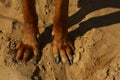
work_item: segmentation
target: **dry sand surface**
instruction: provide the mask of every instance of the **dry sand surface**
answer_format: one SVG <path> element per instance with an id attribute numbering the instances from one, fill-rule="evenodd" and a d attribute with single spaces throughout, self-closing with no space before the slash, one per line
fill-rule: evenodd
<path id="1" fill-rule="evenodd" d="M 74 61 L 73 65 L 69 66 L 66 64 L 61 63 L 57 64 L 55 62 L 52 53 L 51 36 L 52 20 L 54 12 L 54 0 L 36 0 L 36 7 L 39 19 L 39 26 L 38 26 L 41 34 L 40 41 L 41 41 L 42 55 L 41 59 L 37 65 L 33 64 L 32 60 L 29 61 L 26 65 L 21 61 L 17 63 L 16 63 L 14 59 L 16 53 L 12 50 L 20 40 L 22 35 L 23 21 L 23 17 L 21 5 L 21 0 L 0 0 L 0 80 L 120 80 L 120 0 L 70 0 L 69 9 L 69 29 L 68 29 L 71 36 L 74 41 L 76 50 L 75 51 L 74 57 Z"/>

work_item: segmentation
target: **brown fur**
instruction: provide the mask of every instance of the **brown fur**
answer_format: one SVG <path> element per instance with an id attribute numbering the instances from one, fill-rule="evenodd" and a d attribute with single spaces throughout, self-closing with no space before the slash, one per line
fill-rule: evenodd
<path id="1" fill-rule="evenodd" d="M 69 0 L 55 0 L 55 12 L 53 22 L 54 26 L 53 27 L 54 38 L 53 43 L 53 51 L 55 59 L 60 53 L 60 55 L 63 63 L 64 62 L 68 62 L 66 61 L 71 60 L 73 59 L 72 55 L 72 51 L 74 51 L 74 46 L 72 42 L 70 41 L 67 30 L 68 20 L 68 10 Z M 36 13 L 35 4 L 35 0 L 21 0 L 22 2 L 23 11 L 24 19 L 24 25 L 25 23 L 24 28 L 23 35 L 22 39 L 20 43 L 18 43 L 16 47 L 17 51 L 16 59 L 19 60 L 20 60 L 22 56 L 23 58 L 24 59 L 22 60 L 27 61 L 27 59 L 31 52 L 33 51 L 34 55 L 34 58 L 37 58 L 39 55 L 39 47 L 40 45 L 37 39 L 37 34 L 39 34 L 38 29 L 38 18 Z"/>

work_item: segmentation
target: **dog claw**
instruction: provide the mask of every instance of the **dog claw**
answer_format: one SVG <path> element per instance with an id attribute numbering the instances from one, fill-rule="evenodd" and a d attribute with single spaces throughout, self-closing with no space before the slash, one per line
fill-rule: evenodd
<path id="1" fill-rule="evenodd" d="M 70 64 L 73 64 L 73 59 L 68 60 L 70 61 Z"/>
<path id="2" fill-rule="evenodd" d="M 73 60 L 71 59 L 67 61 L 67 63 L 69 66 L 73 64 Z"/>
<path id="3" fill-rule="evenodd" d="M 59 54 L 56 58 L 55 56 L 55 62 L 58 63 L 60 62 L 60 57 Z"/>

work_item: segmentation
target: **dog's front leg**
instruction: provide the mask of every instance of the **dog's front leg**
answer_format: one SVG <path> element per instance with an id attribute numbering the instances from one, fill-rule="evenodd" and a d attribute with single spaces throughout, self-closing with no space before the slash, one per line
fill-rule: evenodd
<path id="1" fill-rule="evenodd" d="M 53 44 L 53 51 L 55 59 L 58 64 L 59 60 L 60 62 L 59 53 L 62 60 L 62 62 L 67 63 L 71 65 L 73 61 L 73 57 L 72 54 L 74 50 L 74 46 L 73 43 L 72 43 L 70 38 L 69 38 L 67 29 L 68 25 L 68 10 L 69 0 L 55 0 L 55 13 L 53 23 L 54 21 L 53 32 L 54 37 Z"/>
<path id="2" fill-rule="evenodd" d="M 28 60 L 28 56 L 32 53 L 33 53 L 35 61 L 37 61 L 37 59 L 39 55 L 39 44 L 37 38 L 37 34 L 39 33 L 38 28 L 38 18 L 36 13 L 35 4 L 35 0 L 21 0 L 22 2 L 23 13 L 24 23 L 23 34 L 21 42 L 17 44 L 16 48 L 17 52 L 16 58 L 17 60 L 24 59 L 22 60 L 26 61 Z"/>

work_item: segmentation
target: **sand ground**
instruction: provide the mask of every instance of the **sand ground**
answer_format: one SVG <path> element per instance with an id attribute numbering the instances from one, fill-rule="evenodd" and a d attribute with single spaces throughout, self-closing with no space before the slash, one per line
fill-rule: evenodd
<path id="1" fill-rule="evenodd" d="M 76 50 L 75 51 L 74 57 L 74 61 L 73 65 L 69 66 L 66 64 L 61 63 L 57 64 L 54 61 L 52 53 L 51 39 L 51 35 L 50 35 L 53 22 L 52 21 L 53 16 L 54 12 L 54 0 L 36 0 L 36 7 L 39 19 L 39 25 L 38 25 L 41 35 L 40 39 L 41 43 L 42 51 L 42 55 L 41 59 L 37 65 L 33 64 L 32 60 L 27 63 L 26 65 L 22 62 L 17 63 L 14 61 L 15 53 L 15 52 L 11 50 L 13 49 L 20 40 L 22 35 L 23 21 L 23 17 L 21 5 L 21 1 L 19 0 L 0 0 L 0 80 L 120 80 L 120 1 L 118 0 L 70 0 L 69 9 L 69 29 L 68 29 L 71 36 L 74 41 Z"/>

